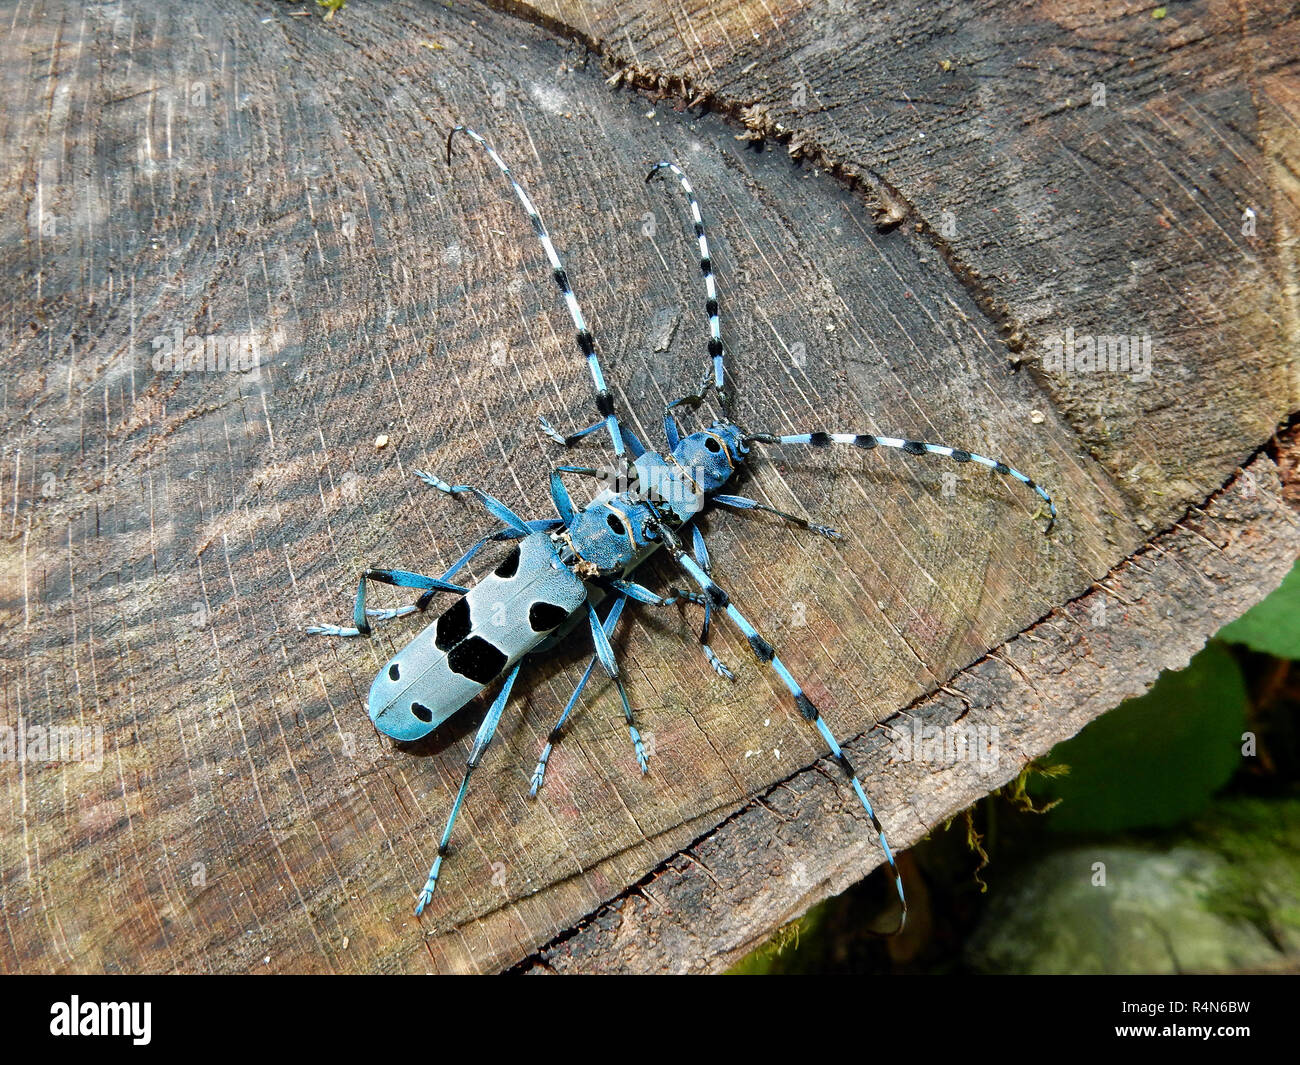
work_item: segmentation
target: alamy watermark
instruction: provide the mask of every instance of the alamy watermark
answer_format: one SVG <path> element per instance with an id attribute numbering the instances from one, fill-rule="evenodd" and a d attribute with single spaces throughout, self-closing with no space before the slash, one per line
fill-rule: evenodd
<path id="1" fill-rule="evenodd" d="M 705 481 L 707 470 L 700 468 L 675 464 L 647 464 L 640 467 L 624 464 L 618 467 L 608 466 L 596 469 L 595 475 L 604 488 L 618 495 L 623 495 L 635 502 L 650 502 L 667 506 L 688 505 L 699 497 L 696 486 Z"/>
<path id="2" fill-rule="evenodd" d="M 997 725 L 970 724 L 964 723 L 947 726 L 923 725 L 919 719 L 913 718 L 909 724 L 900 729 L 890 729 L 891 760 L 942 766 L 954 765 L 959 762 L 970 762 L 976 764 L 978 774 L 982 776 L 994 772 L 1000 757 L 1000 733 Z"/>
<path id="3" fill-rule="evenodd" d="M 274 333 L 263 339 L 257 333 L 186 335 L 182 327 L 177 325 L 170 334 L 164 333 L 154 336 L 150 342 L 152 348 L 151 363 L 154 370 L 162 372 L 229 372 L 248 373 L 258 370 L 263 352 L 280 350 L 284 345 L 284 334 Z"/>
<path id="4" fill-rule="evenodd" d="M 1150 334 L 1096 335 L 1076 333 L 1073 327 L 1067 327 L 1062 335 L 1049 338 L 1044 341 L 1044 352 L 1041 359 L 1043 369 L 1052 372 L 1070 374 L 1085 374 L 1107 372 L 1128 374 L 1134 382 L 1145 382 L 1151 379 L 1153 343 Z"/>
<path id="5" fill-rule="evenodd" d="M 50 725 L 29 725 L 20 716 L 16 726 L 0 723 L 0 762 L 35 763 L 77 762 L 96 772 L 103 768 L 104 734 L 102 726 Z"/>
<path id="6" fill-rule="evenodd" d="M 130 1038 L 134 1045 L 143 1046 L 151 1043 L 151 1002 L 120 1001 L 116 1002 L 83 1001 L 75 994 L 67 1001 L 57 1001 L 51 1004 L 49 1031 L 52 1036 L 101 1036 Z"/>

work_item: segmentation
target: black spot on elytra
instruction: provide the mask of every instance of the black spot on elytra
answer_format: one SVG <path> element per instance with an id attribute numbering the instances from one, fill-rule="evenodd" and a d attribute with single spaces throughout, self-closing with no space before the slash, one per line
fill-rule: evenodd
<path id="1" fill-rule="evenodd" d="M 494 571 L 495 575 L 502 578 L 511 578 L 517 573 L 520 559 L 520 550 L 519 546 L 515 546 L 512 550 L 502 561 Z"/>
<path id="2" fill-rule="evenodd" d="M 421 721 L 427 723 L 431 722 L 433 715 L 431 710 L 422 704 L 417 702 L 413 702 L 410 708 L 412 713 Z"/>
<path id="3" fill-rule="evenodd" d="M 391 680 L 396 681 L 400 680 L 400 671 L 398 663 L 393 663 L 389 666 L 388 673 Z"/>
<path id="4" fill-rule="evenodd" d="M 462 596 L 437 618 L 435 633 L 435 645 L 440 651 L 448 652 L 468 636 L 472 627 L 469 604 L 466 598 Z"/>
<path id="5" fill-rule="evenodd" d="M 552 630 L 561 624 L 568 616 L 569 612 L 563 608 L 547 602 L 541 601 L 532 604 L 529 609 L 528 619 L 530 627 L 536 632 L 544 632 Z"/>
<path id="6" fill-rule="evenodd" d="M 498 676 L 507 663 L 507 655 L 480 636 L 473 636 L 456 645 L 448 654 L 448 664 L 452 671 L 477 683 L 486 685 Z"/>

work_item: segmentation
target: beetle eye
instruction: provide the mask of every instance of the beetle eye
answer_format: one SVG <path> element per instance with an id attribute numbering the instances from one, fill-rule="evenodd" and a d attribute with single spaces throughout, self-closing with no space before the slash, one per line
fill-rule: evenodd
<path id="1" fill-rule="evenodd" d="M 721 446 L 716 439 L 712 437 L 707 437 L 705 443 L 705 448 L 711 452 L 716 453 L 721 450 Z"/>
<path id="2" fill-rule="evenodd" d="M 607 515 L 607 524 L 611 531 L 618 535 L 623 535 L 627 532 L 624 523 L 612 512 Z"/>

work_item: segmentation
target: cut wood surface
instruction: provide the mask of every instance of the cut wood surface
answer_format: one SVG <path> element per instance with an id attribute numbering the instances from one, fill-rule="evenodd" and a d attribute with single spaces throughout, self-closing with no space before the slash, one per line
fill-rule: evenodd
<path id="1" fill-rule="evenodd" d="M 1295 352 L 1300 193 L 1294 166 L 1300 151 L 1300 19 L 1285 1 L 1176 3 L 942 0 L 919 8 L 841 0 L 770 5 L 741 0 L 687 0 L 679 5 L 582 3 L 572 0 L 510 4 L 590 43 L 627 82 L 662 88 L 732 113 L 752 134 L 778 137 L 792 155 L 820 161 L 870 190 L 882 215 L 916 224 L 932 237 L 1007 341 L 1012 358 L 1028 366 L 1089 453 L 1104 465 L 1144 529 L 1166 525 L 1216 489 L 1300 399 Z M 1043 363 L 1044 344 L 1069 329 L 1079 336 L 1147 335 L 1152 339 L 1152 374 L 1063 372 Z M 1211 381 L 1216 402 L 1192 418 L 1188 400 Z"/>
<path id="2" fill-rule="evenodd" d="M 1221 493 L 1118 567 L 1086 595 L 1062 606 L 889 722 L 899 741 L 893 749 L 878 735 L 850 747 L 854 760 L 878 760 L 885 750 L 896 799 L 924 829 L 938 828 L 974 796 L 1007 784 L 1025 762 L 1123 700 L 1144 693 L 1162 669 L 1181 669 L 1219 628 L 1224 613 L 1241 613 L 1284 577 L 1300 545 L 1300 527 L 1294 507 L 1300 483 L 1283 484 L 1273 459 L 1261 455 Z M 819 764 L 784 780 L 517 967 L 522 972 L 711 972 L 735 962 L 762 943 L 764 930 L 786 925 L 819 900 L 857 881 L 870 846 L 829 772 Z M 985 740 L 998 758 L 921 758 L 928 729 L 954 729 L 961 736 Z M 926 944 L 928 914 L 923 899 L 909 931 L 891 943 L 891 953 L 905 960 Z M 1300 451 L 1292 441 L 1283 461 L 1293 470 Z"/>
<path id="3" fill-rule="evenodd" d="M 1032 493 L 987 471 L 879 451 L 783 449 L 758 456 L 742 490 L 843 531 L 835 545 L 762 517 L 720 514 L 706 520 L 718 580 L 768 636 L 852 750 L 895 848 L 907 846 L 1172 663 L 1274 586 L 1299 550 L 1286 445 L 1232 478 L 1296 409 L 1294 59 L 1281 6 L 1184 5 L 1154 30 L 1147 11 L 1092 21 L 1035 7 L 941 4 L 905 29 L 856 5 L 699 4 L 665 21 L 659 10 L 357 2 L 326 23 L 294 5 L 224 1 L 198 6 L 13 4 L 1 53 L 5 375 L 0 485 L 3 726 L 101 729 L 103 762 L 0 761 L 0 967 L 5 971 L 494 971 L 506 968 L 712 970 L 881 859 L 846 787 L 821 773 L 823 748 L 736 633 L 719 627 L 714 646 L 738 679 L 714 677 L 694 641 L 697 611 L 636 609 L 616 642 L 652 764 L 639 775 L 614 692 L 591 686 L 536 803 L 526 799 L 528 774 L 589 653 L 583 640 L 528 668 L 471 791 L 436 898 L 420 920 L 410 916 L 485 707 L 476 702 L 421 744 L 396 746 L 369 726 L 364 699 L 375 670 L 419 625 L 399 619 L 370 641 L 327 641 L 302 630 L 347 617 L 358 572 L 371 564 L 440 572 L 491 525 L 482 508 L 425 489 L 414 468 L 485 488 L 528 517 L 550 516 L 546 474 L 559 461 L 607 462 L 598 442 L 564 453 L 537 431 L 537 415 L 573 429 L 594 420 L 590 383 L 535 239 L 499 174 L 465 141 L 447 166 L 445 132 L 459 121 L 482 130 L 531 190 L 591 323 L 619 409 L 638 436 L 659 442 L 662 406 L 699 382 L 706 332 L 698 266 L 677 187 L 642 180 L 654 160 L 675 158 L 691 172 L 710 229 L 739 418 L 753 431 L 869 431 L 945 442 L 1005 459 L 1051 488 L 1062 514 L 1049 536 Z M 956 713 L 955 690 L 1010 738 L 992 775 L 892 762 L 880 723 L 906 712 L 942 724 Z M 1045 370 L 1042 342 L 1065 332 L 1153 336 L 1151 377 Z M 250 338 L 259 358 L 252 372 L 173 372 L 156 360 L 175 337 Z M 1103 632 L 1083 631 L 1078 603 L 1115 583 L 1132 605 Z M 1095 81 L 1109 85 L 1104 115 L 1079 109 Z M 674 574 L 656 561 L 643 580 L 664 589 Z"/>

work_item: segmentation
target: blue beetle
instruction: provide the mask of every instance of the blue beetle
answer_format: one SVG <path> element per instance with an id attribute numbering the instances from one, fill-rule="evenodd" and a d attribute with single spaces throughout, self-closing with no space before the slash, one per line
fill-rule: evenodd
<path id="1" fill-rule="evenodd" d="M 370 687 L 368 715 L 381 732 L 407 742 L 425 736 L 492 684 L 503 683 L 479 729 L 435 859 L 416 904 L 417 916 L 431 900 L 471 775 L 491 741 L 524 661 L 587 619 L 596 652 L 550 734 L 531 780 L 530 795 L 537 795 L 551 753 L 597 663 L 616 684 L 641 772 L 647 772 L 648 761 L 609 637 L 629 601 L 662 607 L 683 601 L 704 608 L 699 641 L 709 665 L 723 678 L 735 679 L 707 642 L 713 617 L 723 613 L 742 632 L 757 660 L 772 669 L 788 690 L 799 713 L 819 731 L 869 817 L 893 876 L 901 907 L 899 930 L 907 918 L 906 896 L 894 857 L 854 768 L 818 710 L 773 649 L 712 578 L 707 548 L 695 520 L 708 505 L 769 512 L 829 539 L 839 538 L 834 530 L 748 498 L 721 492 L 745 465 L 754 444 L 884 447 L 912 455 L 937 454 L 961 463 L 974 462 L 1024 483 L 1048 505 L 1049 530 L 1057 512 L 1050 495 L 1032 479 L 999 461 L 945 445 L 871 434 L 814 432 L 790 435 L 748 433 L 731 417 L 712 263 L 699 206 L 688 178 L 675 163 L 657 163 L 648 177 L 667 170 L 677 178 L 690 206 L 705 285 L 711 367 L 697 391 L 664 410 L 665 452 L 650 451 L 617 416 L 593 341 L 561 261 L 530 197 L 495 151 L 474 130 L 456 126 L 447 142 L 461 131 L 483 148 L 509 184 L 529 217 L 574 324 L 577 345 L 591 373 L 599 419 L 587 428 L 565 436 L 541 418 L 542 431 L 566 448 L 604 428 L 622 471 L 582 509 L 575 506 L 562 477 L 568 473 L 610 478 L 593 467 L 561 466 L 552 471 L 549 489 L 557 517 L 527 521 L 486 492 L 469 485 L 453 485 L 421 470 L 416 475 L 441 493 L 474 495 L 503 527 L 482 538 L 439 578 L 397 569 L 367 569 L 358 582 L 351 626 L 312 626 L 309 633 L 349 637 L 371 635 L 371 623 L 426 610 L 437 593 L 454 593 L 456 599 L 384 665 Z M 696 588 L 659 595 L 633 580 L 637 568 L 661 547 Z M 517 541 L 493 571 L 469 589 L 452 580 L 487 544 Z M 725 414 L 703 431 L 682 435 L 674 410 L 699 405 L 712 390 Z M 366 608 L 368 581 L 421 590 L 414 605 L 384 610 Z"/>

